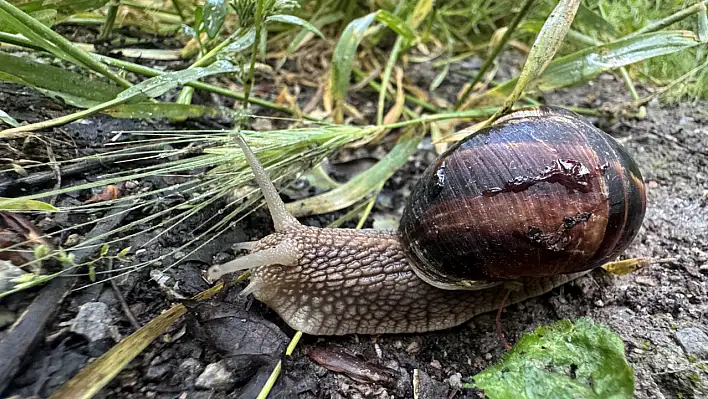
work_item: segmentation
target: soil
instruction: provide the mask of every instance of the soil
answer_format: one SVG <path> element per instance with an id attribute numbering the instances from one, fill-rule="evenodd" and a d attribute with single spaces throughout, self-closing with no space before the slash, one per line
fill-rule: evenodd
<path id="1" fill-rule="evenodd" d="M 699 398 L 708 396 L 705 352 L 688 353 L 677 336 L 690 327 L 708 332 L 708 106 L 706 102 L 671 105 L 648 103 L 645 117 L 589 118 L 597 125 L 620 140 L 640 166 L 648 188 L 648 207 L 643 229 L 623 257 L 648 257 L 665 259 L 625 276 L 613 276 L 601 269 L 542 296 L 505 308 L 500 325 L 511 343 L 537 327 L 563 319 L 587 317 L 608 326 L 622 338 L 628 358 L 636 374 L 636 398 Z M 304 336 L 291 357 L 284 358 L 280 377 L 269 398 L 412 398 L 412 377 L 417 373 L 424 398 L 479 398 L 482 393 L 460 386 L 477 372 L 498 361 L 505 351 L 496 334 L 494 314 L 484 314 L 459 327 L 439 332 L 403 335 L 324 337 Z M 97 396 L 105 398 L 253 398 L 262 386 L 294 331 L 258 301 L 238 299 L 239 285 L 208 304 L 190 305 L 191 311 L 170 328 L 167 336 L 152 343 Z M 96 301 L 105 303 L 111 311 L 104 321 L 123 338 L 134 331 L 109 283 L 73 292 L 66 300 L 46 336 L 4 395 L 48 397 L 84 365 L 116 344 L 114 335 L 93 341 L 68 330 L 66 322 L 74 318 L 83 304 Z M 177 300 L 176 293 L 185 298 L 209 287 L 200 277 L 201 270 L 234 256 L 230 244 L 261 238 L 273 230 L 266 213 L 260 210 L 240 223 L 230 235 L 224 235 L 167 273 L 164 280 L 155 274 L 171 260 L 117 280 L 118 289 L 142 326 Z M 53 152 L 67 157 L 72 147 L 82 149 L 109 139 L 114 130 L 171 128 L 168 122 L 151 123 L 120 120 L 99 116 L 53 130 L 56 145 L 66 145 Z M 579 106 L 597 109 L 618 106 L 631 100 L 622 81 L 604 74 L 585 86 L 550 93 L 544 100 L 546 104 Z M 435 157 L 429 140 L 423 142 L 418 153 L 386 183 L 370 220 L 384 219 L 398 215 L 416 177 Z M 3 110 L 19 120 L 33 121 L 54 116 L 63 107 L 27 89 L 2 84 L 0 90 Z M 199 221 L 171 232 L 136 257 L 140 260 L 164 254 L 179 246 Z M 332 372 L 311 361 L 308 354 L 316 358 L 339 356 L 357 367 L 370 367 L 366 376 Z M 19 315 L 28 301 L 27 293 L 0 302 L 0 310 Z M 452 97 L 466 78 L 452 73 L 438 90 L 443 97 Z M 418 86 L 426 88 L 435 75 L 423 65 L 412 66 L 412 73 Z M 336 214 L 301 219 L 307 225 L 325 225 L 340 216 Z M 361 109 L 376 109 L 370 105 L 375 96 L 361 92 L 354 96 Z M 229 378 L 198 379 L 205 371 L 224 368 Z M 77 222 L 60 215 L 52 223 L 32 220 L 45 228 Z M 362 159 L 381 153 L 392 144 L 386 143 L 383 148 L 372 148 Z M 170 182 L 156 177 L 148 183 L 166 187 Z M 63 185 L 80 183 L 81 178 L 71 175 Z M 200 127 L 198 123 L 171 127 L 180 129 Z M 78 201 L 70 196 L 60 196 L 56 201 Z M 46 187 L 24 187 L 22 192 L 39 190 Z M 302 106 L 310 100 L 306 93 L 301 93 Z M 134 240 L 135 248 L 148 237 Z M 36 158 L 46 156 L 39 149 Z"/>

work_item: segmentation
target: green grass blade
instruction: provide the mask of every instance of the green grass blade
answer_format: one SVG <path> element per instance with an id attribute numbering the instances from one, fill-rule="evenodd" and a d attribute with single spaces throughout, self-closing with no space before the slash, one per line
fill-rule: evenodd
<path id="1" fill-rule="evenodd" d="M 326 193 L 286 204 L 288 211 L 295 216 L 301 216 L 331 212 L 345 208 L 359 201 L 367 195 L 377 189 L 381 184 L 387 180 L 401 167 L 406 163 L 410 155 L 414 153 L 424 133 L 424 129 L 411 129 L 402 136 L 394 148 L 381 160 L 377 164 L 353 178 L 348 182 Z"/>
<path id="2" fill-rule="evenodd" d="M 349 85 L 352 70 L 358 47 L 362 40 L 366 31 L 375 18 L 376 13 L 372 13 L 363 17 L 356 19 L 349 23 L 342 33 L 338 42 L 333 52 L 331 71 L 331 92 L 336 108 L 340 110 L 343 105 Z"/>
<path id="3" fill-rule="evenodd" d="M 414 31 L 404 20 L 397 16 L 385 10 L 379 10 L 376 14 L 375 19 L 379 22 L 383 23 L 401 37 L 410 42 L 414 41 L 416 37 L 416 33 Z"/>
<path id="4" fill-rule="evenodd" d="M 502 115 L 510 110 L 516 101 L 522 94 L 526 86 L 532 81 L 540 76 L 554 57 L 573 21 L 578 8 L 580 4 L 580 0 L 561 0 L 554 10 L 550 14 L 532 46 L 524 66 L 513 90 L 506 100 L 497 114 L 490 118 L 490 122 Z"/>
<path id="5" fill-rule="evenodd" d="M 223 25 L 227 12 L 226 0 L 206 0 L 203 6 L 203 21 L 207 35 L 211 39 L 215 38 L 221 29 Z"/>
<path id="6" fill-rule="evenodd" d="M 0 51 L 0 80 L 26 85 L 35 88 L 53 96 L 58 96 L 65 100 L 68 104 L 83 108 L 88 108 L 112 99 L 120 93 L 121 88 L 108 81 L 100 79 L 92 79 L 86 76 L 67 69 L 39 63 L 32 60 L 11 55 Z"/>
<path id="7" fill-rule="evenodd" d="M 300 26 L 324 39 L 324 37 L 320 30 L 311 23 L 300 18 L 292 15 L 282 14 L 273 15 L 266 18 L 265 22 L 277 22 L 299 26 Z"/>
<path id="8" fill-rule="evenodd" d="M 696 35 L 689 31 L 661 31 L 627 38 L 603 45 L 591 47 L 565 56 L 552 62 L 535 84 L 535 89 L 546 92 L 576 84 L 590 79 L 603 72 L 649 59 L 678 52 L 702 44 Z M 489 91 L 475 101 L 478 105 L 482 103 L 488 105 L 499 104 L 504 97 L 510 93 L 516 83 L 515 79 L 506 82 Z"/>
<path id="9" fill-rule="evenodd" d="M 121 92 L 116 98 L 124 102 L 136 98 L 144 97 L 153 98 L 160 96 L 174 88 L 210 75 L 225 73 L 236 72 L 240 70 L 238 67 L 225 60 L 220 60 L 204 68 L 193 68 L 174 72 L 170 72 L 157 77 L 151 78 Z"/>
<path id="10" fill-rule="evenodd" d="M 116 82 L 123 87 L 131 87 L 130 83 L 115 73 L 106 66 L 93 58 L 86 52 L 73 45 L 69 40 L 54 32 L 48 27 L 39 22 L 5 0 L 0 0 L 0 20 L 28 38 L 35 44 L 40 46 L 58 57 L 78 65 L 83 66 L 103 75 Z"/>

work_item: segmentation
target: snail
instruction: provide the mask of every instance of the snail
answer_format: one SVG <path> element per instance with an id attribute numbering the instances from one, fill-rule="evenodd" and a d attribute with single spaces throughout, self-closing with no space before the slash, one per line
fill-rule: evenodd
<path id="1" fill-rule="evenodd" d="M 581 276 L 621 254 L 634 239 L 642 223 L 646 206 L 645 187 L 639 168 L 618 142 L 582 117 L 561 108 L 543 107 L 515 111 L 450 148 L 427 168 L 413 190 L 403 212 L 398 230 L 390 231 L 307 227 L 290 215 L 260 163 L 240 135 L 237 139 L 262 191 L 274 223 L 275 232 L 256 242 L 248 255 L 209 269 L 206 276 L 211 281 L 238 270 L 251 269 L 250 282 L 241 295 L 250 294 L 276 311 L 290 327 L 314 335 L 409 333 L 445 329 L 464 323 L 476 315 L 496 309 L 507 295 L 510 304 L 534 297 Z"/>

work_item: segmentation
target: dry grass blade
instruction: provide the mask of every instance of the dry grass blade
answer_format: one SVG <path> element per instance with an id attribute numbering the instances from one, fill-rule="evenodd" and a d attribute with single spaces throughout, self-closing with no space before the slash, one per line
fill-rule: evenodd
<path id="1" fill-rule="evenodd" d="M 87 399 L 91 398 L 110 382 L 125 366 L 137 356 L 152 342 L 163 333 L 178 319 L 187 312 L 187 308 L 180 303 L 172 307 L 129 336 L 82 370 L 49 398 L 54 399 Z M 213 287 L 195 296 L 192 300 L 201 300 L 209 298 L 219 292 L 223 287 L 223 283 L 219 283 Z"/>

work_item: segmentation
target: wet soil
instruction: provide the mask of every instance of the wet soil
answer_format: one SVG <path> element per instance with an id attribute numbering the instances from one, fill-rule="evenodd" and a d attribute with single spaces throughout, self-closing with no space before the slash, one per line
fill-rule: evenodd
<path id="1" fill-rule="evenodd" d="M 642 230 L 623 257 L 649 257 L 671 260 L 653 264 L 627 276 L 612 276 L 600 269 L 542 296 L 505 309 L 500 321 L 511 343 L 537 326 L 585 316 L 609 326 L 625 343 L 627 356 L 636 374 L 636 398 L 698 398 L 708 396 L 708 377 L 705 365 L 708 342 L 703 342 L 705 352 L 687 348 L 681 333 L 693 327 L 708 333 L 708 103 L 669 105 L 649 103 L 645 117 L 590 118 L 592 122 L 621 141 L 640 166 L 648 188 L 648 210 Z M 281 376 L 270 398 L 411 398 L 413 374 L 417 374 L 425 398 L 479 398 L 482 394 L 461 385 L 477 372 L 497 361 L 505 351 L 498 339 L 493 315 L 486 313 L 459 327 L 440 332 L 385 336 L 303 337 L 292 356 L 284 359 Z M 254 300 L 239 300 L 236 287 L 204 308 L 197 307 L 169 329 L 168 335 L 154 342 L 97 396 L 105 398 L 254 398 L 294 332 L 266 307 Z M 65 323 L 76 316 L 81 306 L 91 302 L 104 302 L 110 310 L 106 321 L 123 337 L 133 332 L 110 285 L 104 284 L 74 292 L 67 298 L 50 330 L 18 377 L 3 395 L 48 396 L 89 361 L 114 346 L 114 335 L 92 341 L 69 331 Z M 154 274 L 171 260 L 117 280 L 117 286 L 141 325 L 146 323 L 173 303 L 209 287 L 200 277 L 200 271 L 233 256 L 232 243 L 262 238 L 273 230 L 266 214 L 261 211 L 246 219 L 230 233 L 211 243 L 162 277 Z M 417 154 L 385 185 L 370 221 L 398 215 L 416 177 L 435 157 L 428 139 Z M 622 81 L 606 74 L 584 86 L 547 95 L 545 103 L 596 108 L 618 105 L 630 100 Z M 53 130 L 82 150 L 92 140 L 105 141 L 113 130 L 157 129 L 159 125 L 98 117 Z M 33 121 L 51 117 L 63 107 L 16 86 L 1 85 L 3 110 L 18 119 Z M 327 370 L 311 361 L 307 354 L 324 354 L 371 366 L 367 376 L 347 375 Z M 158 256 L 178 247 L 195 226 L 181 226 L 136 256 L 138 261 Z M 26 296 L 14 296 L 0 303 L 0 310 L 18 315 L 28 300 Z M 452 74 L 440 90 L 448 98 L 464 79 Z M 308 225 L 326 225 L 339 215 L 327 215 L 302 219 Z M 422 88 L 434 75 L 420 67 L 418 82 Z M 158 186 L 170 183 L 153 178 L 149 183 Z M 369 101 L 368 95 L 356 94 L 358 101 Z M 63 185 L 81 181 L 71 176 Z M 147 238 L 135 238 L 134 248 Z M 382 148 L 375 148 L 369 154 L 381 154 Z M 219 380 L 218 368 L 227 376 Z M 58 220 L 59 225 L 76 221 Z M 23 187 L 24 192 L 38 187 Z M 57 201 L 76 200 L 59 197 Z"/>

